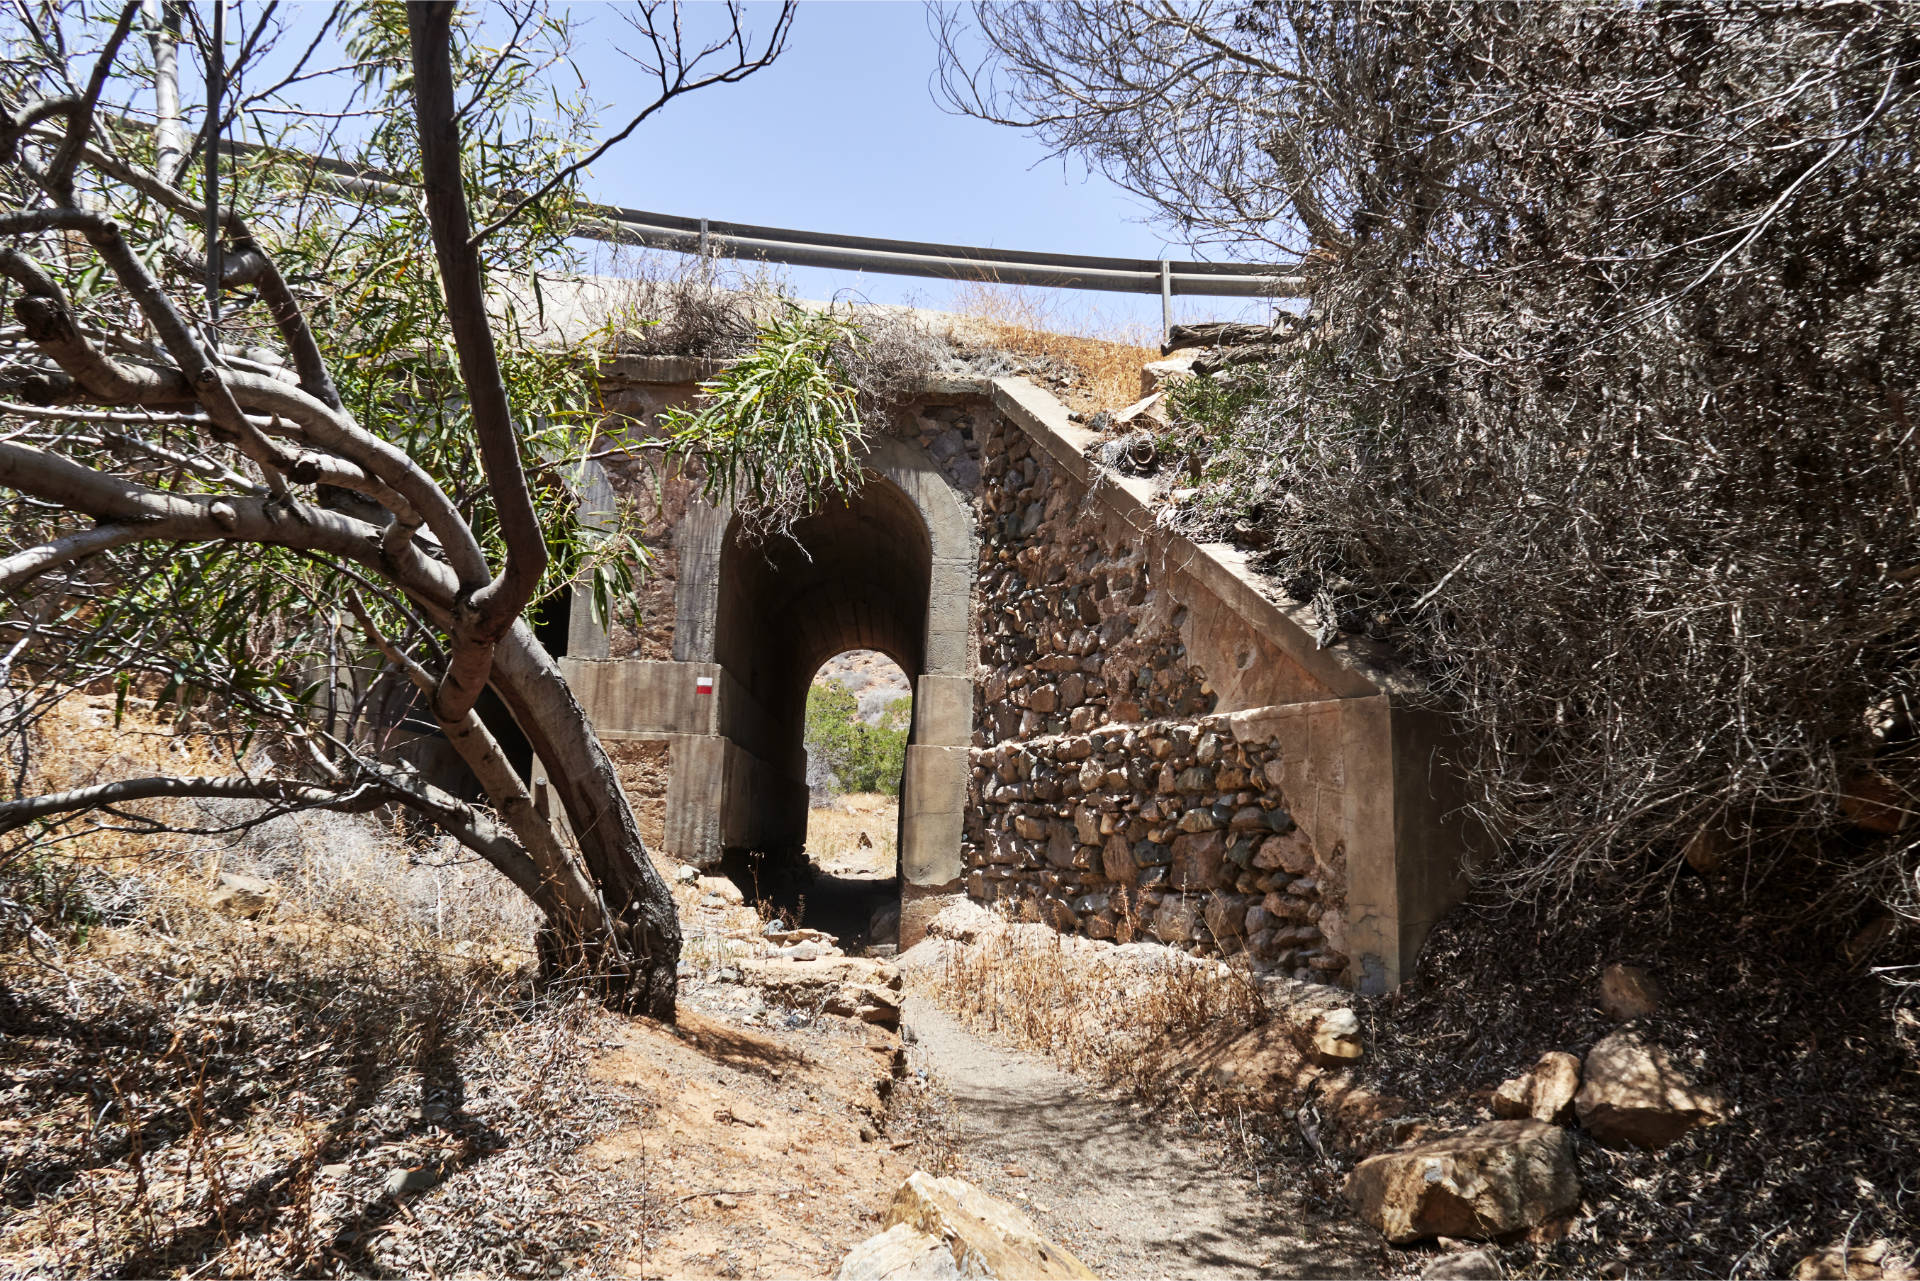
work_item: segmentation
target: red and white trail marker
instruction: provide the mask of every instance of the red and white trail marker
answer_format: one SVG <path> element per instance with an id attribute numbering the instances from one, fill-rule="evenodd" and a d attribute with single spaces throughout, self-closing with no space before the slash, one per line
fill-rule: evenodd
<path id="1" fill-rule="evenodd" d="M 712 677 L 702 676 L 696 678 L 696 695 L 711 695 L 714 691 L 714 681 Z"/>

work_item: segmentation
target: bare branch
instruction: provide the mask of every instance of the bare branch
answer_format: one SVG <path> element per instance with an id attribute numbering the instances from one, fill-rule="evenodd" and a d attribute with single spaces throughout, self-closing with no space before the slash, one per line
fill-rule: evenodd
<path id="1" fill-rule="evenodd" d="M 451 27 L 454 5 L 448 0 L 410 6 L 408 12 L 426 204 L 473 426 L 507 554 L 499 576 L 463 597 L 452 652 L 436 698 L 436 714 L 451 721 L 470 709 L 485 685 L 493 647 L 534 594 L 547 563 L 547 547 L 522 470 L 517 436 L 487 317 L 483 271 L 469 235 L 470 224 L 461 174 L 458 130 L 455 122 L 451 57 Z"/>
<path id="2" fill-rule="evenodd" d="M 681 39 L 678 2 L 672 4 L 672 36 L 659 39 L 657 22 L 658 4 L 642 4 L 639 22 L 658 52 L 657 64 L 651 68 L 661 87 L 654 98 L 622 127 L 582 158 L 557 170 L 534 191 L 514 201 L 506 210 L 468 239 L 474 248 L 592 165 L 673 100 L 714 85 L 736 83 L 771 64 L 784 51 L 794 15 L 796 0 L 784 0 L 769 36 L 756 54 L 746 51 L 742 8 L 731 0 L 726 6 L 733 27 L 729 36 L 718 39 L 690 56 Z M 724 69 L 697 74 L 699 66 L 709 57 L 729 46 L 737 52 L 734 61 Z"/>
<path id="3" fill-rule="evenodd" d="M 0 592 L 11 592 L 40 575 L 75 561 L 145 537 L 137 526 L 108 524 L 74 532 L 35 547 L 22 550 L 0 559 Z"/>

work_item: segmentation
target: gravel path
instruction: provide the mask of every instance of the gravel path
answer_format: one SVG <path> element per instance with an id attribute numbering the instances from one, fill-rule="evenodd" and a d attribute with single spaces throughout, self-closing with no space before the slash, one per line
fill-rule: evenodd
<path id="1" fill-rule="evenodd" d="M 1064 1242 L 1104 1277 L 1233 1278 L 1260 1276 L 1361 1277 L 1379 1275 L 1377 1251 L 1352 1224 L 1326 1222 L 1280 1200 L 1259 1197 L 1251 1182 L 1221 1168 L 1221 1158 L 1202 1144 L 1132 1114 L 1126 1106 L 1038 1057 L 984 1042 L 924 998 L 911 998 L 902 1023 L 911 1031 L 910 1066 L 927 1070 L 951 1105 L 946 1121 L 958 1145 L 963 1176 L 996 1195 L 1027 1208 L 1043 1231 Z"/>

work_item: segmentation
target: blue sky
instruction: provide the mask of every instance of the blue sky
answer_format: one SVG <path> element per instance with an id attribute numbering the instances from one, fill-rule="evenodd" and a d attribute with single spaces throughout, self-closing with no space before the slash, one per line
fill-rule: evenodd
<path id="1" fill-rule="evenodd" d="M 808 0 L 800 5 L 786 55 L 742 84 L 706 89 L 669 106 L 596 166 L 585 184 L 593 198 L 650 211 L 813 230 L 995 247 L 1146 258 L 1202 256 L 1169 239 L 1142 202 L 1073 161 L 1048 160 L 1041 144 L 1019 131 L 949 114 L 936 102 L 929 84 L 937 61 L 923 6 L 894 0 Z M 574 11 L 585 23 L 576 53 L 607 128 L 626 123 L 648 89 L 615 47 L 630 32 L 612 15 L 583 4 Z M 954 288 L 948 282 L 796 268 L 787 270 L 794 292 L 817 299 L 850 289 L 875 301 L 942 307 Z M 1048 299 L 1058 320 L 1097 327 L 1102 320 L 1159 327 L 1158 296 L 1075 292 Z M 1240 299 L 1176 299 L 1176 319 L 1235 318 L 1248 309 Z M 772 6 L 753 5 L 748 20 L 764 31 Z"/>

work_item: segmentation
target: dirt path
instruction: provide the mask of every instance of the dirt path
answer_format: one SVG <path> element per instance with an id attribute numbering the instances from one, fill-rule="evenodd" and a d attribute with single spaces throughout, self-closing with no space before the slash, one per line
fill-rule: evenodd
<path id="1" fill-rule="evenodd" d="M 1330 1223 L 1284 1202 L 1261 1198 L 1249 1181 L 1222 1169 L 1220 1158 L 1200 1144 L 1154 1124 L 1042 1059 L 984 1042 L 925 999 L 916 996 L 906 1006 L 905 1026 L 910 1029 L 909 1067 L 926 1070 L 952 1104 L 946 1118 L 959 1148 L 962 1177 L 1029 1209 L 1042 1230 L 1064 1242 L 1104 1277 L 1237 1278 L 1264 1276 L 1357 1277 L 1379 1275 L 1377 1252 L 1350 1223 Z"/>

